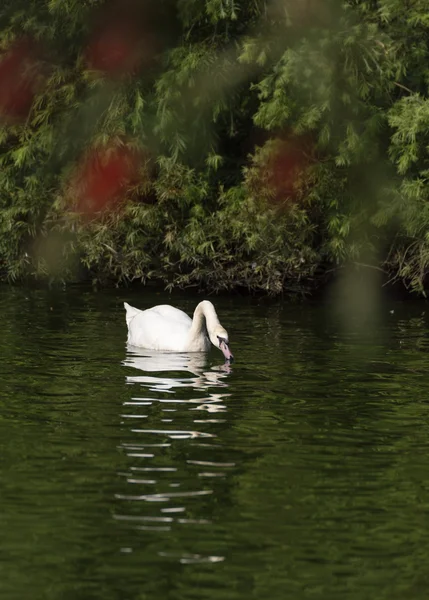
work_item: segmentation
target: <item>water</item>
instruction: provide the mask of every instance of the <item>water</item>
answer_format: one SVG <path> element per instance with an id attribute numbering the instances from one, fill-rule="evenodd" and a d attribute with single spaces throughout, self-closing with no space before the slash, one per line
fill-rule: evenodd
<path id="1" fill-rule="evenodd" d="M 235 297 L 214 300 L 223 325 L 228 329 L 236 363 L 228 370 L 219 351 L 204 355 L 159 355 L 127 348 L 122 300 L 144 307 L 167 301 L 165 293 L 115 291 L 96 293 L 81 289 L 53 292 L 2 287 L 0 291 L 1 326 L 0 433 L 0 599 L 122 600 L 165 599 L 339 599 L 344 600 L 426 598 L 429 581 L 429 412 L 428 377 L 429 323 L 424 304 L 383 305 L 376 320 L 363 327 L 352 320 L 345 331 L 339 315 L 323 304 L 294 305 Z M 198 298 L 177 294 L 169 301 L 191 313 Z"/>

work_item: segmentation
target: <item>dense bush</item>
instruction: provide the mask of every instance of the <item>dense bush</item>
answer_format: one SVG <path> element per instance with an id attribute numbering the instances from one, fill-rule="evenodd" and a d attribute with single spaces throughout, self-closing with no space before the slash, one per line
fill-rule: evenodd
<path id="1" fill-rule="evenodd" d="M 4 114 L 0 132 L 0 271 L 3 279 L 42 278 L 67 281 L 89 278 L 101 282 L 160 280 L 169 287 L 197 285 L 217 290 L 240 287 L 277 293 L 283 290 L 304 291 L 321 281 L 325 273 L 348 261 L 384 269 L 387 280 L 398 280 L 423 293 L 429 267 L 428 153 L 429 143 L 429 21 L 425 0 L 320 1 L 316 0 L 162 0 L 123 4 L 120 13 L 114 2 L 66 0 L 3 0 L 0 10 L 0 111 Z M 99 173 L 82 187 L 75 182 L 96 157 Z M 112 172 L 128 173 L 126 192 L 109 183 Z M 114 22 L 120 45 L 107 36 Z M 138 176 L 128 166 L 138 157 Z M 121 38 L 121 22 L 130 40 Z M 17 65 L 22 79 L 16 80 Z"/>

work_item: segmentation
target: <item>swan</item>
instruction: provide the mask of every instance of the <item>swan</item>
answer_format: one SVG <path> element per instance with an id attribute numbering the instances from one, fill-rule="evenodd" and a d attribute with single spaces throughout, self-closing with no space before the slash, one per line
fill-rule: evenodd
<path id="1" fill-rule="evenodd" d="M 126 313 L 126 321 L 128 329 L 128 344 L 154 350 L 174 352 L 204 352 L 209 350 L 210 342 L 222 351 L 227 361 L 232 362 L 234 358 L 229 348 L 228 332 L 221 325 L 214 307 L 210 301 L 204 300 L 197 305 L 192 320 L 187 314 L 181 310 L 169 305 L 159 305 L 143 311 L 131 306 L 124 301 Z"/>

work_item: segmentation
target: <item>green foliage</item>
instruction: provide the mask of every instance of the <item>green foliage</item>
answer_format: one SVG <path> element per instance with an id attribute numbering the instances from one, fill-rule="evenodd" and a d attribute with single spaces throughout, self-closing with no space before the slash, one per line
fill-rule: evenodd
<path id="1" fill-rule="evenodd" d="M 281 0 L 239 2 L 235 0 L 167 0 L 157 3 L 174 16 L 175 38 L 159 29 L 159 39 L 170 36 L 149 67 L 117 79 L 91 71 L 84 54 L 96 13 L 108 5 L 102 0 L 82 3 L 74 0 L 5 1 L 0 9 L 0 49 L 6 50 L 14 39 L 29 35 L 44 45 L 44 81 L 24 122 L 3 123 L 0 129 L 0 275 L 13 281 L 27 277 L 67 281 L 89 277 L 98 282 L 116 282 L 158 280 L 169 286 L 203 286 L 216 290 L 240 287 L 277 293 L 285 289 L 305 290 L 322 274 L 347 261 L 374 261 L 394 280 L 401 280 L 424 294 L 429 266 L 428 212 L 429 84 L 429 24 L 425 0 L 416 0 L 409 5 L 399 0 L 308 2 Z M 142 153 L 141 178 L 114 209 L 87 216 L 79 215 L 69 196 L 70 176 L 88 148 L 120 147 L 125 142 Z M 280 165 L 281 186 L 273 178 L 273 171 L 286 141 L 292 149 Z M 294 154 L 298 158 L 295 166 L 286 164 Z"/>

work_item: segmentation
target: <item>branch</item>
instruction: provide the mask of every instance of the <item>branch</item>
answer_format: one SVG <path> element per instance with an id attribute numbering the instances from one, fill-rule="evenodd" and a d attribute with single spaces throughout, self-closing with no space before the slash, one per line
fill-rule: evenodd
<path id="1" fill-rule="evenodd" d="M 394 86 L 395 85 L 412 94 L 415 93 L 412 90 L 407 87 L 403 85 L 398 82 L 394 82 Z"/>
<path id="2" fill-rule="evenodd" d="M 387 274 L 387 272 L 383 269 L 380 267 L 373 265 L 371 265 L 355 261 L 353 261 L 353 263 L 354 265 L 366 268 L 377 270 L 385 274 Z"/>

